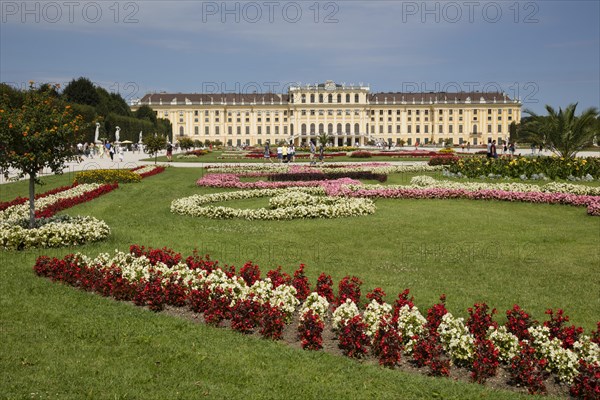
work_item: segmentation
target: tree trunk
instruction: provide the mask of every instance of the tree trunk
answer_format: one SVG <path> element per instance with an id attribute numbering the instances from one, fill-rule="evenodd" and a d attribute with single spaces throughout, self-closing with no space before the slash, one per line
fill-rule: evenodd
<path id="1" fill-rule="evenodd" d="M 157 163 L 157 156 L 158 152 L 155 152 L 155 166 Z"/>
<path id="2" fill-rule="evenodd" d="M 31 173 L 30 172 L 29 187 L 29 227 L 33 229 L 35 222 L 35 206 L 34 202 L 35 194 L 35 175 Z"/>

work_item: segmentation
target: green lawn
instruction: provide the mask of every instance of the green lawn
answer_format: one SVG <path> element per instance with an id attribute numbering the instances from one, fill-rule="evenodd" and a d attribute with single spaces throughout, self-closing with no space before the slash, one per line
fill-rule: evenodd
<path id="1" fill-rule="evenodd" d="M 118 190 L 66 211 L 70 214 L 91 215 L 106 221 L 113 231 L 108 241 L 75 248 L 1 253 L 0 286 L 2 340 L 0 398 L 94 398 L 129 399 L 201 398 L 393 398 L 515 398 L 515 393 L 484 388 L 479 385 L 394 371 L 328 354 L 301 351 L 283 345 L 141 309 L 36 277 L 31 269 L 38 255 L 62 256 L 75 250 L 94 256 L 101 252 L 125 251 L 133 243 L 156 247 L 168 246 L 187 255 L 195 248 L 225 263 L 240 266 L 250 259 L 259 264 L 263 272 L 280 265 L 290 274 L 303 261 L 312 284 L 322 271 L 331 274 L 336 282 L 347 274 L 363 278 L 363 293 L 380 285 L 388 294 L 387 301 L 392 303 L 398 292 L 410 287 L 417 305 L 423 312 L 445 292 L 449 310 L 455 315 L 466 316 L 466 308 L 481 300 L 499 309 L 498 321 L 503 322 L 504 311 L 517 302 L 537 319 L 545 320 L 544 309 L 563 307 L 573 323 L 591 331 L 600 313 L 600 218 L 588 217 L 584 208 L 576 207 L 459 200 L 376 200 L 378 211 L 372 216 L 330 220 L 299 220 L 282 222 L 233 220 L 221 221 L 174 215 L 168 211 L 171 200 L 188 195 L 218 191 L 194 187 L 194 181 L 202 175 L 199 169 L 170 168 L 165 172 L 136 184 L 123 184 Z M 27 193 L 27 182 L 0 185 L 0 200 L 5 201 Z M 50 177 L 40 192 L 71 182 L 73 176 Z M 267 205 L 267 198 L 230 202 L 248 207 Z M 409 174 L 389 177 L 391 183 L 405 183 L 411 179 Z"/>

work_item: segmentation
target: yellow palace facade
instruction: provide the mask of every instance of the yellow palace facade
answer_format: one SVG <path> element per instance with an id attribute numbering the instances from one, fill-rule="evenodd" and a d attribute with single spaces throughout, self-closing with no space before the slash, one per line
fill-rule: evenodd
<path id="1" fill-rule="evenodd" d="M 521 102 L 501 93 L 482 92 L 432 93 L 371 93 L 369 86 L 341 85 L 328 80 L 325 84 L 293 86 L 284 94 L 265 93 L 245 94 L 224 93 L 220 94 L 178 94 L 160 93 L 147 94 L 131 108 L 147 105 L 153 108 L 159 118 L 169 119 L 172 124 L 174 138 L 185 137 L 202 141 L 217 141 L 232 146 L 275 144 L 284 141 L 292 141 L 297 145 L 305 144 L 310 140 L 316 141 L 321 134 L 328 134 L 329 142 L 335 145 L 365 145 L 369 143 L 398 143 L 402 140 L 407 145 L 441 143 L 450 138 L 454 144 L 469 143 L 473 145 L 486 143 L 489 138 L 502 142 L 508 140 L 510 123 L 519 122 L 521 117 Z"/>

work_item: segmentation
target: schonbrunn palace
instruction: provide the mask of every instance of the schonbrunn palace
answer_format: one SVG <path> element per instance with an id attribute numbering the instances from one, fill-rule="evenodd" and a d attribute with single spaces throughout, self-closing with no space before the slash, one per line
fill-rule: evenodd
<path id="1" fill-rule="evenodd" d="M 341 85 L 328 80 L 325 84 L 291 86 L 286 94 L 265 93 L 239 94 L 232 93 L 184 94 L 157 93 L 147 94 L 133 105 L 134 109 L 142 105 L 148 105 L 155 110 L 159 118 L 169 119 L 173 126 L 174 137 L 186 137 L 204 142 L 218 140 L 227 145 L 234 146 L 274 144 L 292 140 L 297 145 L 305 144 L 310 140 L 316 141 L 321 134 L 327 134 L 334 145 L 365 145 L 369 143 L 381 143 L 396 144 L 403 140 L 406 145 L 441 143 L 449 139 L 455 144 L 469 143 L 473 145 L 486 143 L 490 137 L 500 143 L 508 140 L 510 123 L 519 122 L 521 117 L 521 102 L 502 93 L 484 92 L 371 93 L 369 86 L 357 85 Z"/>

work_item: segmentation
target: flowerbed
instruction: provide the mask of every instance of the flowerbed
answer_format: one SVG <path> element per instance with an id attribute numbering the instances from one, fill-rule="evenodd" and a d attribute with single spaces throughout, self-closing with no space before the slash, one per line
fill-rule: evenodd
<path id="1" fill-rule="evenodd" d="M 149 166 L 144 166 L 135 168 L 131 170 L 133 172 L 139 175 L 142 179 L 148 177 L 155 175 L 156 175 L 165 171 L 165 167 L 163 166 L 159 166 L 147 165 Z"/>
<path id="2" fill-rule="evenodd" d="M 39 194 L 35 194 L 35 199 L 37 199 L 45 197 L 65 191 L 73 188 L 78 185 L 75 182 L 74 184 L 53 189 L 49 191 Z M 0 211 L 3 211 L 10 207 L 17 205 L 23 204 L 29 201 L 29 197 L 18 197 L 13 200 L 8 202 L 0 202 Z"/>
<path id="3" fill-rule="evenodd" d="M 385 182 L 387 179 L 387 174 L 375 173 L 368 171 L 354 171 L 314 172 L 309 172 L 288 173 L 278 174 L 276 173 L 268 175 L 268 181 L 314 181 L 335 180 L 343 178 L 355 179 L 376 180 L 380 182 Z"/>
<path id="4" fill-rule="evenodd" d="M 600 179 L 600 158 L 593 157 L 568 159 L 553 157 L 537 157 L 533 158 L 523 157 L 503 157 L 496 159 L 491 159 L 483 157 L 471 157 L 469 158 L 461 158 L 455 162 L 448 166 L 448 171 L 453 173 L 472 178 L 476 178 L 489 175 L 514 178 L 519 178 L 521 177 L 529 179 L 535 175 L 543 175 L 552 179 L 580 179 L 589 176 L 595 179 Z"/>
<path id="5" fill-rule="evenodd" d="M 295 313 L 300 314 L 298 332 L 302 347 L 308 350 L 321 349 L 323 330 L 332 329 L 337 336 L 340 349 L 349 357 L 375 356 L 381 364 L 394 368 L 402 357 L 410 359 L 415 366 L 428 369 L 432 375 L 448 375 L 450 368 L 461 367 L 471 371 L 471 380 L 481 383 L 497 374 L 498 369 L 504 368 L 510 376 L 508 384 L 524 386 L 532 393 L 544 393 L 546 389 L 545 377 L 549 376 L 562 385 L 570 387 L 571 394 L 583 398 L 597 398 L 600 379 L 598 372 L 600 365 L 600 330 L 587 337 L 579 327 L 568 326 L 569 318 L 560 310 L 548 310 L 549 320 L 537 322 L 516 305 L 506 312 L 507 324 L 499 325 L 493 318 L 496 310 L 490 310 L 486 304 L 476 304 L 468 310 L 469 319 L 456 318 L 445 308 L 445 295 L 422 316 L 406 289 L 392 305 L 385 303 L 380 287 L 369 293 L 370 302 L 363 311 L 359 298 L 340 301 L 342 290 L 353 281 L 351 294 L 360 296 L 360 279 L 347 277 L 341 281 L 338 296 L 330 303 L 318 291 L 306 296 L 311 286 L 304 274 L 304 264 L 295 272 L 293 279 L 279 268 L 268 272 L 266 278 L 261 279 L 260 269 L 249 261 L 237 275 L 235 267 L 220 268 L 217 261 L 196 254 L 185 258 L 169 249 L 146 249 L 133 244 L 129 253 L 101 254 L 93 259 L 81 254 L 70 254 L 61 259 L 42 256 L 37 259 L 34 268 L 35 274 L 119 300 L 133 301 L 137 305 L 160 311 L 167 305 L 187 308 L 196 313 L 201 313 L 208 324 L 219 325 L 225 320 L 231 320 L 231 327 L 246 334 L 258 331 L 266 338 L 279 339 L 286 324 L 291 322 Z"/>
<path id="6" fill-rule="evenodd" d="M 293 190 L 277 189 L 266 189 L 218 193 L 205 195 L 197 195 L 175 200 L 171 204 L 171 212 L 183 215 L 221 219 L 241 218 L 249 220 L 285 220 L 309 218 L 334 218 L 365 215 L 375 213 L 375 207 L 374 203 L 367 199 L 353 199 L 341 197 L 324 197 L 325 189 L 316 187 L 314 188 L 297 188 Z M 209 203 L 243 199 L 265 197 L 274 196 L 270 203 L 271 208 L 247 209 L 238 209 L 227 207 L 204 206 Z"/>
<path id="7" fill-rule="evenodd" d="M 99 196 L 110 192 L 118 187 L 117 183 L 103 185 L 97 184 L 78 184 L 53 194 L 45 194 L 35 200 L 36 218 L 47 218 L 52 216 L 57 212 L 81 203 L 87 202 Z M 29 203 L 21 203 L 9 207 L 0 212 L 0 222 L 11 223 L 18 223 L 29 218 Z"/>
<path id="8" fill-rule="evenodd" d="M 97 184 L 79 184 L 44 193 L 35 200 L 36 218 L 36 225 L 33 229 L 28 228 L 29 216 L 29 203 L 20 202 L 0 211 L 0 247 L 6 250 L 21 250 L 29 248 L 50 247 L 56 247 L 82 244 L 105 239 L 110 233 L 110 229 L 103 221 L 90 217 L 79 216 L 75 217 L 66 216 L 54 217 L 57 212 L 88 201 L 119 188 L 117 183 L 103 185 Z"/>
<path id="9" fill-rule="evenodd" d="M 36 227 L 31 229 L 21 225 L 0 221 L 0 247 L 6 250 L 22 250 L 32 248 L 42 248 L 59 247 L 84 244 L 90 242 L 100 241 L 106 239 L 110 233 L 110 229 L 105 222 L 92 217 L 88 217 L 78 216 L 74 217 L 68 216 L 58 216 L 56 217 L 36 219 Z"/>
<path id="10" fill-rule="evenodd" d="M 579 195 L 596 196 L 600 196 L 600 187 L 573 184 L 557 182 L 551 182 L 544 185 L 540 185 L 519 183 L 496 183 L 474 182 L 460 182 L 444 180 L 437 180 L 432 177 L 426 176 L 419 176 L 411 178 L 411 185 L 418 187 L 454 189 L 477 190 L 500 190 L 516 192 L 532 192 L 561 193 Z M 398 186 L 388 186 L 384 188 L 392 188 Z"/>
<path id="11" fill-rule="evenodd" d="M 587 207 L 588 215 L 595 216 L 599 216 L 600 202 L 599 196 L 576 195 L 564 193 L 520 192 L 514 192 L 502 190 L 486 189 L 477 190 L 432 188 L 417 189 L 408 187 L 406 188 L 387 188 L 383 187 L 375 188 L 363 187 L 355 185 L 347 186 L 339 186 L 335 187 L 329 186 L 328 195 L 368 198 L 422 199 L 449 199 L 458 198 L 474 200 L 492 200 L 549 204 L 560 204 Z"/>
<path id="12" fill-rule="evenodd" d="M 103 169 L 99 170 L 93 170 L 78 172 L 75 176 L 75 183 L 112 183 L 116 182 L 121 183 L 133 183 L 140 182 L 142 178 L 139 174 L 127 169 Z"/>

